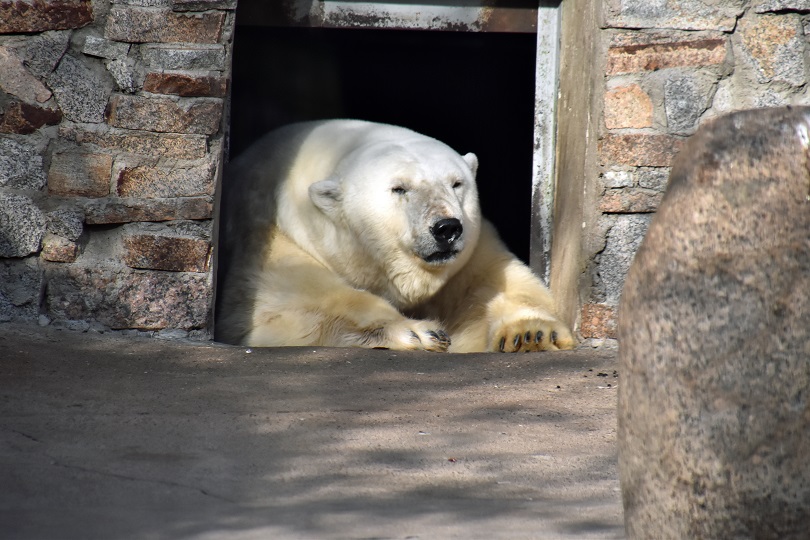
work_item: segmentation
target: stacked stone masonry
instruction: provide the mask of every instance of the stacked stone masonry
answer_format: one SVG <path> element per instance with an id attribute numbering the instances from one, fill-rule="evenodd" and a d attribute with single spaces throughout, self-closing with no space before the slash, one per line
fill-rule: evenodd
<path id="1" fill-rule="evenodd" d="M 227 91 L 235 0 L 65 0 L 0 0 L 0 321 L 27 320 L 79 328 L 134 329 L 204 337 L 210 336 L 214 286 L 212 258 L 214 195 L 222 160 L 224 107 Z"/>
<path id="2" fill-rule="evenodd" d="M 602 38 L 604 48 L 605 82 L 601 131 L 598 147 L 602 195 L 596 209 L 600 226 L 586 259 L 590 264 L 580 321 L 580 336 L 586 339 L 615 338 L 617 307 L 627 270 L 665 190 L 671 162 L 685 140 L 706 120 L 734 110 L 781 105 L 805 105 L 810 103 L 810 46 L 810 3 L 806 0 L 724 0 L 709 3 L 692 0 L 673 2 L 639 0 L 605 0 Z"/>
<path id="3" fill-rule="evenodd" d="M 21 319 L 86 328 L 95 326 L 210 335 L 214 285 L 212 255 L 214 196 L 222 161 L 235 0 L 0 0 L 0 321 Z M 585 231 L 587 267 L 581 289 L 580 337 L 588 340 L 615 337 L 616 311 L 627 269 L 664 192 L 672 158 L 701 122 L 732 110 L 788 104 L 809 104 L 810 4 L 807 0 L 654 0 L 603 0 L 602 55 L 591 61 L 605 68 L 597 167 L 585 182 L 598 182 L 602 194 L 588 211 L 595 214 L 596 231 Z"/>

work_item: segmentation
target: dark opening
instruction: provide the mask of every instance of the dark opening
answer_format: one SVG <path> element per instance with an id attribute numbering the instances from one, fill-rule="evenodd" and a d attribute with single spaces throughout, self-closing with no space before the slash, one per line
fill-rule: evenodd
<path id="1" fill-rule="evenodd" d="M 530 239 L 536 38 L 534 34 L 520 34 L 304 28 L 278 28 L 237 26 L 234 48 L 231 115 L 230 156 L 235 157 L 261 135 L 278 126 L 304 120 L 335 118 L 355 118 L 401 125 L 443 141 L 461 154 L 472 151 L 479 156 L 478 188 L 483 214 L 494 223 L 503 239 L 515 254 L 528 264 Z"/>

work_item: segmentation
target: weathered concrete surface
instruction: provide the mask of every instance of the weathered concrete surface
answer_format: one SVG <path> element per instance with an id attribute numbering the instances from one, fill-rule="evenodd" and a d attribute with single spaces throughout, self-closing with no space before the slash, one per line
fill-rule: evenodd
<path id="1" fill-rule="evenodd" d="M 684 147 L 673 166 L 669 187 L 628 275 L 620 309 L 619 336 L 622 380 L 618 404 L 620 471 L 628 537 L 642 539 L 724 538 L 807 539 L 810 531 L 810 473 L 806 452 L 810 445 L 810 324 L 810 106 L 739 112 L 704 125 Z"/>
<path id="2" fill-rule="evenodd" d="M 9 324 L 0 325 L 0 530 L 6 538 L 115 539 L 470 538 L 493 539 L 623 538 L 615 446 L 615 353 L 594 350 L 516 355 L 447 355 L 347 349 L 255 349 L 70 332 Z"/>

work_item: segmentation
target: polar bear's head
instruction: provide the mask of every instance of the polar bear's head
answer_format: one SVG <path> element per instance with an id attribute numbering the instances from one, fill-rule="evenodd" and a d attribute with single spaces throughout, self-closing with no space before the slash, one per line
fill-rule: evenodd
<path id="1" fill-rule="evenodd" d="M 382 295 L 401 308 L 418 304 L 434 294 L 469 258 L 478 240 L 481 219 L 475 179 L 478 163 L 475 154 L 460 155 L 439 141 L 414 134 L 410 137 L 370 142 L 353 149 L 338 162 L 332 175 L 311 185 L 309 191 L 312 202 L 331 221 L 347 234 L 342 235 L 340 248 L 330 258 L 331 266 L 343 269 L 344 276 L 355 285 Z"/>

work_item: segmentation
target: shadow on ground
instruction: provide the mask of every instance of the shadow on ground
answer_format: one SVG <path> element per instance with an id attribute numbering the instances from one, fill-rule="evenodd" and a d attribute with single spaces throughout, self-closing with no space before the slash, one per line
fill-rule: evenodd
<path id="1" fill-rule="evenodd" d="M 624 537 L 616 463 L 615 404 L 617 379 L 615 354 L 584 351 L 514 355 L 449 355 L 344 349 L 253 349 L 72 333 L 0 324 L 0 527 L 6 538 L 173 538 L 620 538 Z"/>

